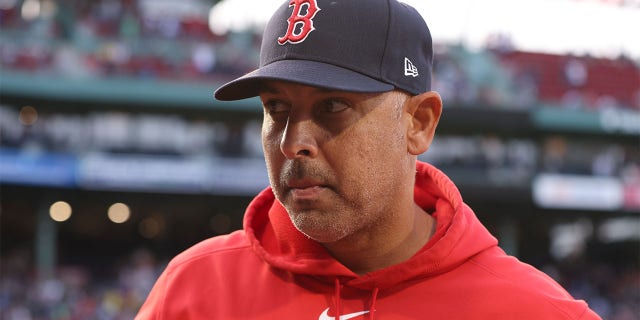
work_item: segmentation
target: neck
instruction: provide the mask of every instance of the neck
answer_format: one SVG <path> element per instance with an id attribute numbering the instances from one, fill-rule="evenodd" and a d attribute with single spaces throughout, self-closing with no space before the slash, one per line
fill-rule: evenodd
<path id="1" fill-rule="evenodd" d="M 436 222 L 434 218 L 414 203 L 409 215 L 405 212 L 395 215 L 386 221 L 337 242 L 323 244 L 336 259 L 355 273 L 361 275 L 400 263 L 409 259 L 425 245 L 434 233 Z"/>

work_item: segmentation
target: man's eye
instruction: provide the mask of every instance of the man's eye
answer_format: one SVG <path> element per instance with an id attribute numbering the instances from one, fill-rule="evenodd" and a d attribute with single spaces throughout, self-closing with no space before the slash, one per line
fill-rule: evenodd
<path id="1" fill-rule="evenodd" d="M 349 106 L 347 102 L 337 99 L 328 99 L 330 100 L 325 100 L 322 105 L 322 109 L 324 112 L 333 113 L 337 113 L 345 110 L 350 107 Z"/>
<path id="2" fill-rule="evenodd" d="M 276 100 L 268 100 L 263 103 L 263 106 L 265 110 L 268 114 L 275 114 L 284 112 L 288 110 L 288 106 L 284 103 L 282 101 Z"/>

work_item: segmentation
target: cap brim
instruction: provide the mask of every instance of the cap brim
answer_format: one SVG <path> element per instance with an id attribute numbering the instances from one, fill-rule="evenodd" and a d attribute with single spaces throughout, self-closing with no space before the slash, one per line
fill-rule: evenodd
<path id="1" fill-rule="evenodd" d="M 279 60 L 258 69 L 223 85 L 216 90 L 214 94 L 215 98 L 222 101 L 238 100 L 257 96 L 262 82 L 266 80 L 280 80 L 329 89 L 354 92 L 386 92 L 394 89 L 393 85 L 374 79 L 351 70 L 320 62 L 307 60 Z"/>

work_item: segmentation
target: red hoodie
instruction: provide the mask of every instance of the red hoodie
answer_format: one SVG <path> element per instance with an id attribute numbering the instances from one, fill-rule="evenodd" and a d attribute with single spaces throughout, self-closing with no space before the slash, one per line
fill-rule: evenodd
<path id="1" fill-rule="evenodd" d="M 443 173 L 430 165 L 418 162 L 414 201 L 437 219 L 437 232 L 422 249 L 406 262 L 360 276 L 355 274 L 336 260 L 320 245 L 302 234 L 292 225 L 286 212 L 268 187 L 252 201 L 246 212 L 243 230 L 206 240 L 180 254 L 171 261 L 156 283 L 136 319 L 392 319 L 600 319 L 583 301 L 575 300 L 550 277 L 506 254 L 497 245 L 497 241 L 482 225 L 468 206 L 464 204 L 456 187 Z"/>

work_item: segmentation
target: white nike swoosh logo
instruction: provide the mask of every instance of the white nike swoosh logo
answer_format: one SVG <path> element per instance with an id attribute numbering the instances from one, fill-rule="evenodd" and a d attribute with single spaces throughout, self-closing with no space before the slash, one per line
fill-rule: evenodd
<path id="1" fill-rule="evenodd" d="M 354 318 L 364 314 L 369 313 L 369 311 L 363 311 L 342 315 L 340 315 L 337 319 L 334 317 L 328 316 L 329 307 L 323 311 L 323 313 L 319 316 L 318 320 L 346 320 Z"/>

